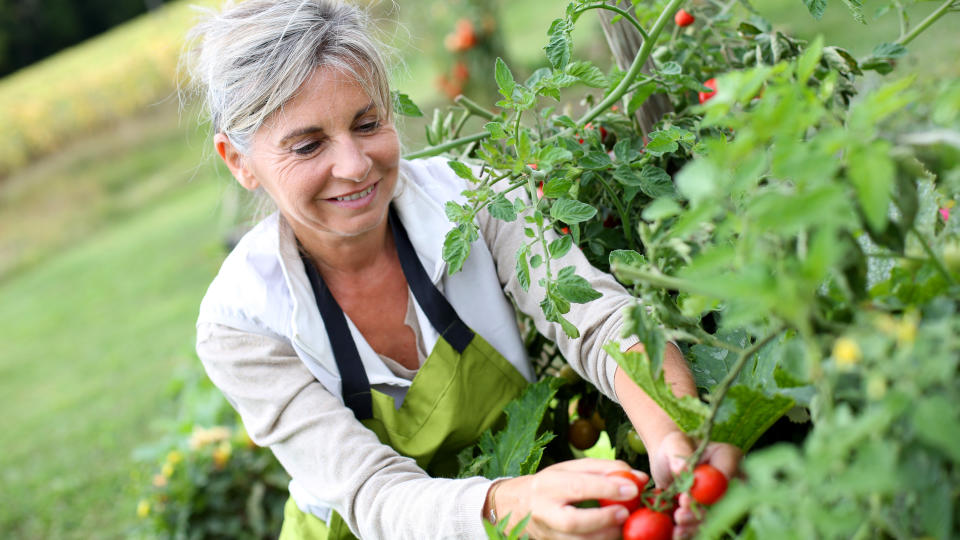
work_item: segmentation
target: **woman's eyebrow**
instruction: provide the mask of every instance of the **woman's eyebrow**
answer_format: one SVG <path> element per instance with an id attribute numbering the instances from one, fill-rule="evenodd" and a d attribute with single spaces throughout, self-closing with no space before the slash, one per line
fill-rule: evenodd
<path id="1" fill-rule="evenodd" d="M 307 126 L 305 127 L 296 129 L 288 133 L 280 139 L 278 146 L 282 146 L 291 139 L 311 134 L 322 133 L 326 130 L 319 126 Z M 375 108 L 375 103 L 371 101 L 356 112 L 353 118 L 354 122 L 356 120 L 371 110 Z"/>

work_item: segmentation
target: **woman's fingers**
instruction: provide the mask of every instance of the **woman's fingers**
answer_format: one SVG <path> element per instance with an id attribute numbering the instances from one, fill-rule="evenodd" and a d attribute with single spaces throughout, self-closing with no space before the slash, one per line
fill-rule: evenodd
<path id="1" fill-rule="evenodd" d="M 601 508 L 592 508 L 582 509 L 566 505 L 545 509 L 539 515 L 541 524 L 556 536 L 566 535 L 580 538 L 594 534 L 604 535 L 606 530 L 618 530 L 628 516 L 626 509 L 620 506 L 613 506 Z"/>

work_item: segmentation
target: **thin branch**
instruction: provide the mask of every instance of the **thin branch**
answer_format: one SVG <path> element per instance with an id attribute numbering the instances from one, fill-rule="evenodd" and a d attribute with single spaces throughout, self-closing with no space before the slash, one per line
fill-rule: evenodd
<path id="1" fill-rule="evenodd" d="M 710 411 L 704 423 L 699 429 L 703 434 L 698 447 L 688 461 L 693 467 L 698 463 L 710 441 L 710 437 L 721 403 L 738 375 L 751 357 L 785 330 L 785 326 L 780 326 L 772 333 L 742 351 L 731 369 L 710 395 Z"/>
<path id="2" fill-rule="evenodd" d="M 948 12 L 954 4 L 956 0 L 946 0 L 943 4 L 922 21 L 910 32 L 906 35 L 899 38 L 895 43 L 901 45 L 905 46 L 915 38 L 934 22 Z"/>

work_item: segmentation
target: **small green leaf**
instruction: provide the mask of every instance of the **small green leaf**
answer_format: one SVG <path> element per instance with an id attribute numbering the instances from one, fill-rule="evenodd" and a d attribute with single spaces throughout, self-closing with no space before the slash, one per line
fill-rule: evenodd
<path id="1" fill-rule="evenodd" d="M 672 61 L 667 61 L 660 67 L 659 71 L 661 75 L 677 75 L 682 72 L 682 68 L 680 64 Z"/>
<path id="2" fill-rule="evenodd" d="M 820 20 L 824 14 L 827 4 L 827 0 L 803 0 L 804 5 L 805 5 L 810 13 L 815 19 Z"/>
<path id="3" fill-rule="evenodd" d="M 451 275 L 459 271 L 470 252 L 470 245 L 459 228 L 455 228 L 447 233 L 444 244 L 442 257 L 448 263 L 448 273 Z"/>
<path id="4" fill-rule="evenodd" d="M 536 254 L 531 257 L 531 259 L 530 263 L 531 267 L 535 269 L 540 267 L 543 263 L 543 258 L 540 254 Z"/>
<path id="5" fill-rule="evenodd" d="M 550 243 L 549 248 L 550 257 L 556 259 L 565 255 L 571 248 L 573 244 L 573 240 L 571 236 L 567 235 L 563 235 Z"/>
<path id="6" fill-rule="evenodd" d="M 502 221 L 511 222 L 517 219 L 517 214 L 513 204 L 509 201 L 506 198 L 502 193 L 498 193 L 493 200 L 488 206 L 488 210 L 491 216 Z"/>
<path id="7" fill-rule="evenodd" d="M 573 181 L 565 177 L 555 177 L 544 183 L 543 190 L 545 197 L 556 198 L 566 196 L 573 185 Z"/>
<path id="8" fill-rule="evenodd" d="M 570 199 L 559 199 L 551 206 L 550 213 L 552 218 L 570 224 L 582 222 L 592 218 L 596 215 L 597 211 L 593 206 L 582 202 Z"/>
<path id="9" fill-rule="evenodd" d="M 599 169 L 603 169 L 611 167 L 613 163 L 608 154 L 605 152 L 595 150 L 590 152 L 580 160 L 579 165 L 584 168 L 594 170 Z"/>
<path id="10" fill-rule="evenodd" d="M 572 303 L 585 303 L 599 298 L 603 295 L 595 290 L 585 278 L 575 274 L 575 266 L 567 266 L 558 272 L 557 283 L 557 291 L 567 300 Z"/>
<path id="11" fill-rule="evenodd" d="M 642 85 L 638 88 L 631 97 L 628 103 L 628 114 L 633 115 L 654 92 L 656 90 L 656 86 L 653 82 Z"/>
<path id="12" fill-rule="evenodd" d="M 448 161 L 448 166 L 460 177 L 477 184 L 479 181 L 474 175 L 472 169 L 467 165 L 458 161 Z"/>
<path id="13" fill-rule="evenodd" d="M 505 139 L 509 137 L 503 126 L 500 122 L 490 122 L 484 125 L 486 130 L 490 133 L 492 138 L 497 140 L 501 139 Z"/>
<path id="14" fill-rule="evenodd" d="M 572 23 L 565 19 L 555 19 L 548 30 L 549 42 L 545 47 L 546 55 L 551 65 L 558 70 L 563 70 L 570 61 L 572 43 L 570 37 L 570 32 L 572 29 Z"/>
<path id="15" fill-rule="evenodd" d="M 655 131 L 650 134 L 646 150 L 650 153 L 656 156 L 660 156 L 666 153 L 670 153 L 676 151 L 679 147 L 679 146 L 675 139 L 667 133 L 663 131 Z"/>
<path id="16" fill-rule="evenodd" d="M 516 88 L 515 80 L 509 68 L 503 60 L 499 57 L 498 57 L 495 64 L 495 79 L 498 85 L 499 90 L 502 95 L 508 99 L 512 99 L 514 89 Z"/>
<path id="17" fill-rule="evenodd" d="M 596 88 L 606 87 L 608 82 L 603 72 L 589 61 L 576 61 L 567 66 L 566 72 L 575 77 L 588 86 Z"/>
<path id="18" fill-rule="evenodd" d="M 641 180 L 640 187 L 643 192 L 651 198 L 656 198 L 671 195 L 675 193 L 674 184 L 669 174 L 664 170 L 659 167 L 652 165 L 645 165 L 641 171 L 640 176 Z"/>
<path id="19" fill-rule="evenodd" d="M 463 206 L 453 201 L 448 201 L 445 205 L 444 209 L 447 217 L 450 221 L 456 224 L 461 223 L 467 219 L 468 214 Z"/>
<path id="20" fill-rule="evenodd" d="M 422 117 L 423 113 L 415 103 L 405 94 L 395 90 L 391 92 L 394 110 L 399 114 L 403 116 L 414 117 Z"/>
<path id="21" fill-rule="evenodd" d="M 661 197 L 648 204 L 643 211 L 641 216 L 644 220 L 651 221 L 656 221 L 672 217 L 681 213 L 682 209 L 678 203 L 671 197 Z"/>
<path id="22" fill-rule="evenodd" d="M 529 249 L 527 245 L 523 245 L 516 253 L 516 274 L 520 285 L 523 291 L 528 291 L 530 283 L 530 271 L 527 260 Z"/>
<path id="23" fill-rule="evenodd" d="M 870 227 L 875 231 L 882 231 L 885 227 L 895 180 L 895 167 L 890 158 L 889 144 L 881 141 L 877 141 L 873 144 L 858 148 L 852 149 L 848 156 L 848 175 L 857 192 L 858 200 Z"/>

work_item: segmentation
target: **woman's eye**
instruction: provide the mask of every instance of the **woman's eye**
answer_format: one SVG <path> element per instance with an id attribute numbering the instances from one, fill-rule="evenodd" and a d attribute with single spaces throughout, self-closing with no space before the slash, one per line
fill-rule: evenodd
<path id="1" fill-rule="evenodd" d="M 320 146 L 320 142 L 312 142 L 291 149 L 293 152 L 299 155 L 308 155 L 312 153 Z"/>
<path id="2" fill-rule="evenodd" d="M 361 124 L 357 129 L 362 132 L 370 132 L 374 131 L 380 127 L 380 121 L 368 122 L 370 123 Z"/>

